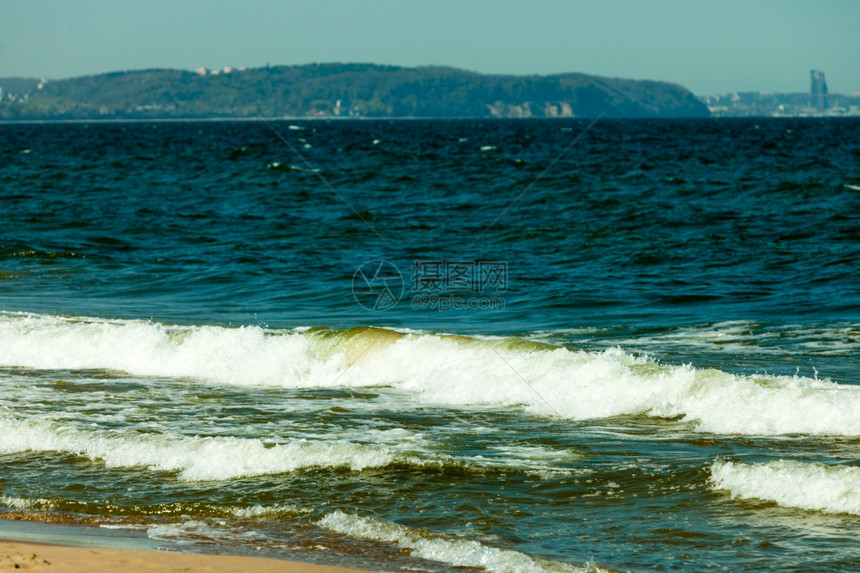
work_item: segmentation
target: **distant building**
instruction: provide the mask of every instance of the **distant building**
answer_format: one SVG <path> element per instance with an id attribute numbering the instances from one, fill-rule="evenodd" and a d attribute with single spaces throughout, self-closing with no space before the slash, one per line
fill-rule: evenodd
<path id="1" fill-rule="evenodd" d="M 814 108 L 820 113 L 824 112 L 827 108 L 827 97 L 828 91 L 824 72 L 819 70 L 810 70 L 811 82 L 811 89 L 810 106 Z"/>
<path id="2" fill-rule="evenodd" d="M 208 72 L 207 68 L 203 66 L 199 67 L 194 71 L 199 75 L 202 76 L 206 76 Z"/>

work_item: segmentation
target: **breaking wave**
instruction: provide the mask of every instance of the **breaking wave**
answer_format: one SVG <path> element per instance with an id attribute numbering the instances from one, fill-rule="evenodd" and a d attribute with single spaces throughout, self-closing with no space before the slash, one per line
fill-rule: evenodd
<path id="1" fill-rule="evenodd" d="M 382 386 L 402 391 L 403 399 L 444 405 L 521 408 L 533 414 L 572 420 L 584 420 L 623 415 L 642 415 L 678 418 L 693 423 L 698 431 L 722 434 L 771 435 L 775 434 L 860 435 L 860 387 L 800 376 L 738 375 L 715 369 L 698 369 L 691 365 L 666 365 L 613 348 L 598 352 L 579 351 L 511 338 L 485 338 L 398 331 L 380 328 L 271 330 L 257 327 L 177 326 L 134 320 L 107 320 L 0 312 L 0 366 L 39 369 L 99 369 L 123 371 L 136 376 L 163 376 L 219 384 L 306 388 Z"/>
<path id="2" fill-rule="evenodd" d="M 317 523 L 326 529 L 355 538 L 389 543 L 411 550 L 413 556 L 463 567 L 480 567 L 492 572 L 528 572 L 532 573 L 551 572 L 586 572 L 599 573 L 602 569 L 592 564 L 581 567 L 555 561 L 533 558 L 527 555 L 513 550 L 496 548 L 474 540 L 449 538 L 423 531 L 412 529 L 399 524 L 348 514 L 338 510 L 327 515 Z"/>
<path id="3" fill-rule="evenodd" d="M 347 438 L 308 439 L 298 438 L 277 442 L 254 438 L 224 437 L 188 437 L 157 434 L 125 434 L 113 431 L 90 429 L 83 430 L 55 423 L 38 420 L 20 420 L 10 416 L 0 416 L 0 455 L 30 452 L 58 452 L 100 461 L 110 468 L 144 467 L 154 471 L 176 472 L 182 481 L 213 481 L 314 469 L 362 471 L 375 468 L 396 467 L 478 474 L 490 472 L 521 472 L 542 477 L 581 473 L 585 470 L 564 466 L 576 455 L 569 451 L 558 451 L 535 447 L 500 447 L 497 456 L 455 456 L 410 443 L 404 432 L 397 433 L 402 443 L 363 443 Z"/>
<path id="4" fill-rule="evenodd" d="M 803 463 L 786 459 L 764 463 L 750 464 L 745 463 L 717 461 L 711 467 L 711 477 L 712 487 L 719 490 L 727 490 L 733 498 L 746 499 L 758 499 L 775 502 L 784 507 L 821 511 L 827 513 L 842 513 L 860 515 L 860 467 L 844 466 L 831 466 L 820 463 Z"/>

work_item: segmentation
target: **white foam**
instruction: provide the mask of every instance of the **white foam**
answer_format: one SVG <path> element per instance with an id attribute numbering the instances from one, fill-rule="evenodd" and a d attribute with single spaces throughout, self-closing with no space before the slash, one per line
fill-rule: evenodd
<path id="1" fill-rule="evenodd" d="M 553 449 L 537 446 L 515 445 L 499 445 L 485 450 L 484 455 L 470 456 L 464 459 L 470 464 L 481 467 L 502 469 L 515 468 L 530 475 L 547 479 L 560 476 L 587 473 L 592 470 L 586 468 L 561 465 L 579 462 L 583 457 L 581 453 L 567 449 L 563 450 Z"/>
<path id="2" fill-rule="evenodd" d="M 8 496 L 4 495 L 0 497 L 0 505 L 20 510 L 47 509 L 53 509 L 55 506 L 55 502 L 51 500 L 42 498 L 24 498 L 16 496 Z"/>
<path id="3" fill-rule="evenodd" d="M 313 331 L 265 330 L 257 327 L 173 326 L 137 321 L 73 319 L 50 316 L 0 313 L 0 365 L 48 369 L 113 369 L 140 376 L 153 375 L 235 385 L 262 385 L 299 388 L 388 386 L 401 392 L 400 400 L 460 407 L 468 406 L 523 408 L 535 414 L 581 421 L 623 415 L 678 417 L 693 423 L 699 431 L 726 434 L 810 434 L 860 436 L 860 387 L 797 376 L 743 376 L 712 369 L 660 365 L 646 357 L 629 355 L 616 347 L 600 352 L 534 348 L 508 340 L 462 338 L 427 334 L 407 334 L 385 331 L 331 334 L 321 340 Z"/>
<path id="4" fill-rule="evenodd" d="M 254 518 L 263 516 L 282 515 L 298 515 L 311 513 L 313 510 L 290 504 L 284 504 L 264 505 L 256 504 L 252 506 L 231 506 L 225 509 L 231 514 L 240 518 Z"/>
<path id="5" fill-rule="evenodd" d="M 46 315 L 0 313 L 0 365 L 48 369 L 107 369 L 127 372 L 135 375 L 197 378 L 221 383 L 289 386 L 303 380 L 333 380 L 342 364 L 337 359 L 324 363 L 313 359 L 308 340 L 299 334 L 286 331 L 271 333 L 257 327 L 226 328 L 214 326 L 167 326 L 157 323 L 128 320 L 73 319 Z"/>
<path id="6" fill-rule="evenodd" d="M 188 481 L 217 480 L 290 472 L 307 468 L 346 468 L 357 470 L 388 465 L 395 459 L 394 453 L 387 448 L 337 441 L 295 439 L 282 444 L 266 444 L 262 440 L 228 437 L 185 437 L 112 433 L 104 431 L 85 431 L 38 421 L 23 421 L 0 416 L 0 454 L 28 452 L 62 452 L 101 461 L 109 468 L 122 468 L 140 466 L 159 471 L 177 472 L 180 479 Z"/>
<path id="7" fill-rule="evenodd" d="M 227 523 L 223 521 L 217 522 L 211 522 L 199 520 L 188 520 L 176 523 L 164 523 L 147 526 L 146 533 L 148 538 L 158 541 L 170 541 L 179 545 L 194 545 L 199 543 L 201 539 L 235 541 L 235 533 L 226 528 Z M 253 534 L 256 532 L 248 532 Z"/>
<path id="8" fill-rule="evenodd" d="M 492 547 L 474 540 L 446 538 L 426 532 L 416 530 L 397 524 L 344 513 L 338 510 L 328 514 L 317 523 L 324 528 L 355 538 L 389 543 L 412 550 L 412 556 L 464 567 L 482 567 L 491 572 L 544 572 L 548 571 L 597 572 L 602 570 L 593 565 L 579 567 L 555 561 L 536 559 L 517 551 Z"/>
<path id="9" fill-rule="evenodd" d="M 48 421 L 19 419 L 10 415 L 0 415 L 0 455 L 27 452 L 58 452 L 80 456 L 101 463 L 110 468 L 144 467 L 157 471 L 177 472 L 181 481 L 211 481 L 292 472 L 312 468 L 360 471 L 397 464 L 426 468 L 458 468 L 474 472 L 503 469 L 511 469 L 546 478 L 585 471 L 558 464 L 577 459 L 577 453 L 529 447 L 503 447 L 487 456 L 457 456 L 440 452 L 422 436 L 402 429 L 349 431 L 335 434 L 284 440 L 276 444 L 258 439 L 233 437 L 186 437 L 167 434 L 143 434 L 95 429 L 81 429 Z M 289 507 L 283 506 L 275 511 L 286 511 Z"/>
<path id="10" fill-rule="evenodd" d="M 820 463 L 804 463 L 786 460 L 754 464 L 717 461 L 711 465 L 711 484 L 714 489 L 729 491 L 733 498 L 766 500 L 775 502 L 781 506 L 833 513 L 843 513 L 860 515 L 860 467 L 844 466 L 831 466 Z"/>
<path id="11" fill-rule="evenodd" d="M 771 376 L 740 376 L 717 370 L 701 370 L 688 366 L 662 366 L 644 357 L 635 357 L 616 348 L 596 353 L 571 351 L 563 348 L 547 351 L 527 351 L 507 350 L 486 344 L 459 345 L 456 341 L 435 336 L 406 337 L 377 354 L 368 354 L 342 377 L 344 382 L 370 383 L 369 377 L 409 391 L 423 401 L 454 405 L 522 406 L 535 413 L 579 420 L 634 414 L 668 417 L 678 416 L 695 423 L 700 431 L 717 433 L 764 434 L 806 433 L 813 434 L 860 435 L 860 387 L 801 377 Z"/>

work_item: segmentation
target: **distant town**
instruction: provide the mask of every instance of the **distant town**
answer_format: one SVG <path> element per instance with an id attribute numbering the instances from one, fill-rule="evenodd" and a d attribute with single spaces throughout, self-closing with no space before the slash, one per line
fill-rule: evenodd
<path id="1" fill-rule="evenodd" d="M 828 93 L 825 72 L 818 70 L 810 70 L 810 91 L 798 93 L 778 93 L 736 92 L 724 95 L 700 96 L 699 98 L 707 107 L 713 117 L 833 117 L 860 116 L 860 92 L 851 95 L 833 94 Z"/>

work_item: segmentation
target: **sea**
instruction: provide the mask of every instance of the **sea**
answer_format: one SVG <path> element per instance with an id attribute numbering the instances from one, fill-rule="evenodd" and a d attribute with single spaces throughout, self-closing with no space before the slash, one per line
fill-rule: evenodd
<path id="1" fill-rule="evenodd" d="M 0 517 L 129 532 L 164 550 L 245 554 L 390 571 L 857 571 L 860 557 L 860 120 L 851 118 L 629 120 L 605 119 L 312 120 L 0 123 Z"/>

